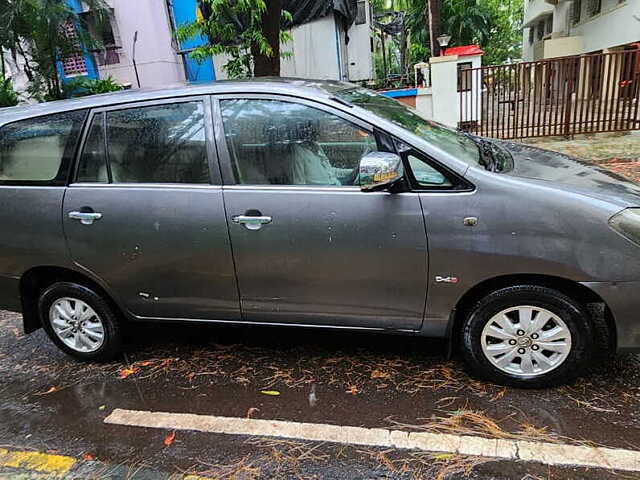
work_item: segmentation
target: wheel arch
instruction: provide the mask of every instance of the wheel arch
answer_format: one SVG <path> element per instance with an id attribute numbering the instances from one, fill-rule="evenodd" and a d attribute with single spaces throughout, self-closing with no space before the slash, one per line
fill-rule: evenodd
<path id="1" fill-rule="evenodd" d="M 537 274 L 510 274 L 487 279 L 472 287 L 459 299 L 452 313 L 448 331 L 451 344 L 450 351 L 455 350 L 458 346 L 456 341 L 460 336 L 462 325 L 471 308 L 483 297 L 495 291 L 508 287 L 519 285 L 533 285 L 555 289 L 575 300 L 586 307 L 590 304 L 600 304 L 604 306 L 604 325 L 594 325 L 596 333 L 607 338 L 601 339 L 611 351 L 615 351 L 617 347 L 617 331 L 614 318 L 607 304 L 598 294 L 581 283 L 561 277 Z M 595 320 L 593 314 L 591 320 Z"/>
<path id="2" fill-rule="evenodd" d="M 40 317 L 38 313 L 38 300 L 43 291 L 54 283 L 61 282 L 71 282 L 80 284 L 92 289 L 106 299 L 116 312 L 120 313 L 122 318 L 126 318 L 124 311 L 118 304 L 108 290 L 96 281 L 85 274 L 68 268 L 53 266 L 38 266 L 28 270 L 21 276 L 19 287 L 21 301 L 22 305 L 23 325 L 25 333 L 28 334 L 37 330 L 42 326 Z"/>

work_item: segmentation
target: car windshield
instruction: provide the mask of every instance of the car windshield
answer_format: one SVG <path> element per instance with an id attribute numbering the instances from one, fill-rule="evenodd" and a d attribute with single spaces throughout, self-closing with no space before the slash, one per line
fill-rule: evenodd
<path id="1" fill-rule="evenodd" d="M 436 122 L 424 119 L 410 108 L 393 99 L 363 88 L 340 89 L 334 92 L 339 99 L 361 107 L 380 117 L 386 119 L 420 137 L 429 143 L 451 155 L 473 166 L 482 165 L 482 160 L 478 146 L 471 138 Z"/>

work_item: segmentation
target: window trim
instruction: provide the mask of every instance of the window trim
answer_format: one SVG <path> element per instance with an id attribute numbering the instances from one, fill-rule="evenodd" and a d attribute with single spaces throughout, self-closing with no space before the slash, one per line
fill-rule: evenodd
<path id="1" fill-rule="evenodd" d="M 214 108 L 214 124 L 215 142 L 218 149 L 218 154 L 223 181 L 223 185 L 227 186 L 236 185 L 240 187 L 257 187 L 271 189 L 281 187 L 307 189 L 326 189 L 328 186 L 302 185 L 251 185 L 238 183 L 234 173 L 233 164 L 226 140 L 221 110 L 220 102 L 226 100 L 268 100 L 305 105 L 334 115 L 366 131 L 376 138 L 375 128 L 368 123 L 359 118 L 325 104 L 306 98 L 285 95 L 271 94 L 218 94 L 213 96 Z M 350 186 L 335 186 L 341 189 Z"/>
<path id="2" fill-rule="evenodd" d="M 90 112 L 90 108 L 82 108 L 48 113 L 25 117 L 0 125 L 0 132 L 7 127 L 18 123 L 55 116 L 66 114 L 81 114 L 84 116 L 79 121 L 79 127 L 72 130 L 69 137 L 74 138 L 75 144 L 72 151 L 68 155 L 64 154 L 56 177 L 50 180 L 0 180 L 0 187 L 11 186 L 44 187 L 66 187 L 68 184 L 75 170 L 75 165 L 80 149 L 82 135 L 86 126 Z"/>
<path id="3" fill-rule="evenodd" d="M 393 194 L 414 193 L 455 194 L 475 191 L 475 186 L 470 182 L 454 171 L 410 143 L 358 117 L 327 104 L 310 99 L 291 95 L 279 94 L 227 94 L 212 94 L 215 142 L 218 149 L 218 157 L 223 180 L 223 188 L 258 190 L 289 190 L 294 189 L 301 192 L 312 190 L 329 192 L 340 191 L 344 192 L 349 191 L 370 195 L 375 192 L 362 192 L 358 186 L 349 186 L 277 185 L 246 185 L 237 183 L 233 172 L 231 159 L 226 142 L 220 106 L 220 100 L 248 99 L 269 100 L 276 100 L 302 104 L 334 114 L 359 127 L 375 136 L 379 149 L 382 136 L 390 140 L 394 146 L 395 153 L 403 157 L 403 165 L 406 171 L 411 172 L 405 183 L 408 187 L 406 191 Z M 425 187 L 411 181 L 413 173 L 408 165 L 408 161 L 398 147 L 399 142 L 409 148 L 407 152 L 413 152 L 452 181 L 454 187 Z M 377 193 L 391 194 L 385 191 Z"/>
<path id="4" fill-rule="evenodd" d="M 426 153 L 404 142 L 403 140 L 393 137 L 396 147 L 397 153 L 402 159 L 407 181 L 411 192 L 420 193 L 461 193 L 470 192 L 475 190 L 475 186 L 452 170 L 436 160 Z M 411 154 L 429 165 L 429 166 L 443 175 L 451 182 L 452 186 L 440 186 L 436 185 L 430 186 L 420 185 L 414 175 L 408 158 Z"/>
<path id="5" fill-rule="evenodd" d="M 193 95 L 189 96 L 172 97 L 145 101 L 139 101 L 128 103 L 121 103 L 92 108 L 85 122 L 80 141 L 77 148 L 71 175 L 69 185 L 96 186 L 110 186 L 132 188 L 138 188 L 151 185 L 173 187 L 186 186 L 208 186 L 213 185 L 218 186 L 222 184 L 219 166 L 219 161 L 216 151 L 212 120 L 211 95 Z M 111 165 L 108 152 L 107 126 L 106 117 L 106 112 L 161 105 L 195 102 L 193 101 L 202 101 L 203 109 L 206 153 L 209 172 L 209 183 L 116 183 L 112 183 Z M 77 178 L 79 170 L 81 157 L 84 150 L 93 120 L 98 114 L 105 114 L 104 128 L 105 150 L 109 179 L 109 183 L 93 182 L 79 182 Z"/>

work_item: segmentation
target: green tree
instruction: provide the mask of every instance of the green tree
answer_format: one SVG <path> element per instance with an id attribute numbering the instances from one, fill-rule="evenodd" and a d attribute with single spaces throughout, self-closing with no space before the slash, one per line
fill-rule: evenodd
<path id="1" fill-rule="evenodd" d="M 521 35 L 523 11 L 523 0 L 441 0 L 440 11 L 440 30 L 435 32 L 434 38 L 443 32 L 452 35 L 450 46 L 472 44 L 479 44 L 486 52 L 484 59 L 484 64 L 500 64 L 510 59 L 518 59 L 521 55 Z M 428 10 L 430 0 L 375 0 L 373 4 L 375 12 L 380 14 L 392 10 L 402 10 L 406 12 L 406 26 L 410 40 L 408 50 L 409 63 L 415 63 L 427 60 L 429 56 L 437 55 L 438 49 L 431 46 L 437 42 L 432 37 L 428 24 L 429 15 Z"/>
<path id="2" fill-rule="evenodd" d="M 493 24 L 489 38 L 482 45 L 486 53 L 483 60 L 486 65 L 501 64 L 510 59 L 517 60 L 522 57 L 522 25 L 524 13 L 524 5 L 522 0 L 483 0 L 487 5 L 492 13 Z"/>
<path id="3" fill-rule="evenodd" d="M 199 61 L 204 61 L 216 55 L 227 55 L 229 60 L 224 67 L 228 75 L 233 78 L 252 76 L 280 76 L 280 44 L 290 40 L 290 34 L 282 29 L 282 25 L 293 20 L 289 12 L 282 9 L 282 0 L 201 0 L 200 5 L 203 16 L 190 23 L 179 26 L 176 36 L 182 42 L 195 38 L 205 38 L 206 43 L 194 49 L 190 56 Z"/>
<path id="4" fill-rule="evenodd" d="M 0 37 L 0 47 L 5 48 L 12 56 L 22 55 L 26 61 L 24 68 L 25 73 L 30 82 L 29 93 L 40 100 L 51 100 L 64 98 L 64 89 L 57 71 L 57 62 L 75 54 L 82 53 L 84 49 L 99 47 L 99 43 L 90 33 L 85 23 L 75 11 L 63 0 L 0 0 L 0 23 L 3 27 Z M 102 28 L 107 17 L 108 7 L 104 0 L 83 0 L 84 4 L 92 11 L 98 28 Z M 75 28 L 76 38 L 69 37 L 68 28 Z"/>
<path id="5" fill-rule="evenodd" d="M 19 97 L 16 91 L 14 90 L 12 82 L 10 78 L 5 78 L 4 75 L 0 74 L 0 107 L 9 107 L 17 105 L 19 102 Z"/>

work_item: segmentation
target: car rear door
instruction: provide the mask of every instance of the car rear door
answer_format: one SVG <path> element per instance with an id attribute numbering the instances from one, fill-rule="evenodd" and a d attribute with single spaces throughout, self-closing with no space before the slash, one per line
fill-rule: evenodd
<path id="1" fill-rule="evenodd" d="M 418 195 L 413 193 L 360 192 L 357 178 L 359 160 L 366 152 L 378 149 L 371 127 L 342 112 L 314 102 L 275 96 L 220 96 L 218 105 L 220 128 L 216 129 L 218 149 L 223 160 L 224 196 L 239 285 L 243 318 L 248 321 L 405 330 L 418 330 L 422 323 L 426 298 L 427 246 L 423 216 Z"/>
<path id="2" fill-rule="evenodd" d="M 205 96 L 116 106 L 92 111 L 85 134 L 75 179 L 67 190 L 63 207 L 64 228 L 72 258 L 77 266 L 98 280 L 135 316 L 146 318 L 236 320 L 240 318 L 237 288 L 225 216 L 217 160 L 213 152 L 210 98 Z"/>

